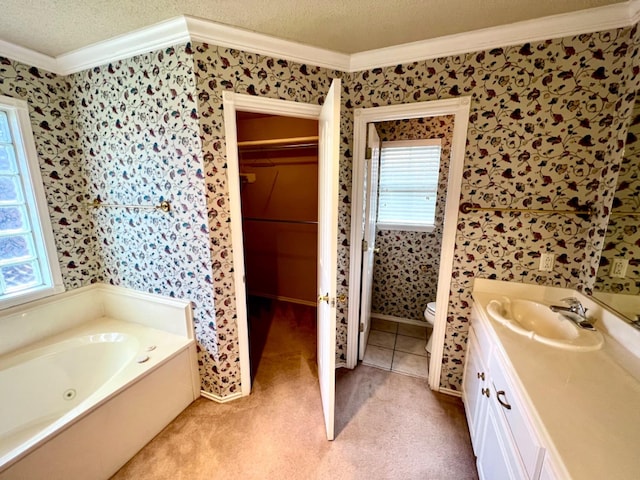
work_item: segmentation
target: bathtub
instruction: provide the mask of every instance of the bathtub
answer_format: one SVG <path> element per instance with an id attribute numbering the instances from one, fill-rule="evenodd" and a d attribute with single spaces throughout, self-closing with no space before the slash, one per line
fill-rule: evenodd
<path id="1" fill-rule="evenodd" d="M 190 304 L 104 285 L 93 286 L 44 301 L 26 311 L 21 310 L 0 316 L 0 340 L 7 329 L 15 334 L 22 322 L 21 340 L 10 339 L 0 344 L 5 350 L 17 341 L 25 345 L 2 353 L 0 360 L 0 479 L 106 479 L 114 473 L 200 394 Z"/>

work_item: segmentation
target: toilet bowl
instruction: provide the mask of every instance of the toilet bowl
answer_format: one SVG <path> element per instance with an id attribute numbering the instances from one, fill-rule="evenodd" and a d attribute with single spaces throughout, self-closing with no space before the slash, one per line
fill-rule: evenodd
<path id="1" fill-rule="evenodd" d="M 436 307 L 436 302 L 429 302 L 424 312 L 425 319 L 432 329 L 433 329 Z M 432 334 L 430 334 L 425 348 L 428 353 L 431 353 L 432 341 Z"/>

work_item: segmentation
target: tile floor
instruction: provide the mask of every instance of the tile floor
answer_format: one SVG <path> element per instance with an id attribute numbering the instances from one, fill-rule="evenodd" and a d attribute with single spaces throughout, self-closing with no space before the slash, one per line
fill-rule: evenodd
<path id="1" fill-rule="evenodd" d="M 365 354 L 363 364 L 389 371 L 421 378 L 428 378 L 428 357 L 425 349 L 427 334 L 427 327 L 404 324 L 396 322 L 377 319 L 372 319 L 371 329 Z"/>

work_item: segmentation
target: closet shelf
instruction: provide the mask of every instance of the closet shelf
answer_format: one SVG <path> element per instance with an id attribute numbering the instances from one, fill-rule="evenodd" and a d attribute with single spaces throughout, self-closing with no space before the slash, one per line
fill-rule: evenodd
<path id="1" fill-rule="evenodd" d="M 318 136 L 307 136 L 305 137 L 298 137 L 274 139 L 247 141 L 241 141 L 237 142 L 238 148 L 251 147 L 297 147 L 302 146 L 307 147 L 312 146 L 316 146 L 319 138 Z"/>

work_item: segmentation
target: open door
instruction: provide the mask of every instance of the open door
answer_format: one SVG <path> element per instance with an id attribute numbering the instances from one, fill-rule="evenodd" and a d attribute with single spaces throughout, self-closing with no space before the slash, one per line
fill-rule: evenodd
<path id="1" fill-rule="evenodd" d="M 319 290 L 317 312 L 317 351 L 318 373 L 326 431 L 328 440 L 334 440 L 335 392 L 336 310 L 337 272 L 338 199 L 340 120 L 340 79 L 334 79 L 328 93 L 319 117 L 319 148 L 318 193 L 319 197 L 318 216 L 318 252 L 317 285 Z"/>
<path id="2" fill-rule="evenodd" d="M 380 140 L 374 124 L 367 124 L 367 145 L 365 163 L 365 181 L 366 185 L 364 207 L 364 222 L 362 254 L 362 272 L 359 346 L 359 360 L 363 360 L 370 330 L 371 299 L 372 295 L 373 271 L 375 256 L 376 223 L 378 195 L 380 149 Z"/>

